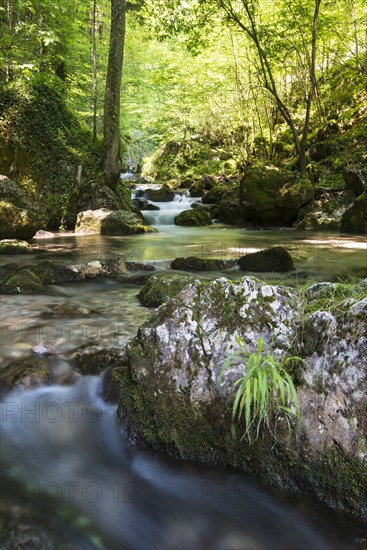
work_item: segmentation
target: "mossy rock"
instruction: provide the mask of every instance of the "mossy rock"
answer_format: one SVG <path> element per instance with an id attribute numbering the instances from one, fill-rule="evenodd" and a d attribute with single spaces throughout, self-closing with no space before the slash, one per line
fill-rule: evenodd
<path id="1" fill-rule="evenodd" d="M 100 233 L 101 231 L 102 221 L 112 212 L 108 209 L 102 208 L 102 209 L 82 211 L 78 213 L 76 222 L 75 231 L 77 233 Z"/>
<path id="2" fill-rule="evenodd" d="M 203 204 L 214 204 L 220 202 L 224 195 L 228 189 L 225 185 L 219 185 L 214 187 L 209 191 L 205 194 L 202 200 Z"/>
<path id="3" fill-rule="evenodd" d="M 160 189 L 147 189 L 146 193 L 145 193 L 148 200 L 156 202 L 169 202 L 173 201 L 175 194 L 174 190 L 167 186 L 162 186 L 162 188 Z"/>
<path id="4" fill-rule="evenodd" d="M 138 294 L 138 297 L 142 304 L 147 307 L 158 307 L 169 299 L 174 297 L 184 288 L 190 284 L 193 280 L 191 277 L 179 275 L 162 274 L 160 275 L 155 275 L 150 278 Z"/>
<path id="5" fill-rule="evenodd" d="M 41 279 L 42 283 L 46 285 L 51 284 L 67 283 L 76 282 L 83 280 L 82 276 L 78 273 L 67 267 L 63 265 L 54 263 L 48 260 L 42 260 L 36 264 L 29 267 L 29 269 Z"/>
<path id="6" fill-rule="evenodd" d="M 249 353 L 257 350 L 259 336 L 267 341 L 266 353 L 274 354 L 278 345 L 281 358 L 293 353 L 295 341 L 305 335 L 300 327 L 304 314 L 302 299 L 298 292 L 286 287 L 271 286 L 246 276 L 238 283 L 231 283 L 223 278 L 209 283 L 194 283 L 164 305 L 147 320 L 126 349 L 126 359 L 119 370 L 121 394 L 118 416 L 132 438 L 178 458 L 199 461 L 211 465 L 230 466 L 252 474 L 270 483 L 323 501 L 333 507 L 365 519 L 367 515 L 367 482 L 364 458 L 366 454 L 364 427 L 366 421 L 364 351 L 360 335 L 365 333 L 364 321 L 349 311 L 339 328 L 345 327 L 346 341 L 337 334 L 335 338 L 335 353 L 324 354 L 330 344 L 329 339 L 322 339 L 323 353 L 315 359 L 314 349 L 305 359 L 304 371 L 309 377 L 300 386 L 296 385 L 300 404 L 302 428 L 297 434 L 278 418 L 278 412 L 274 410 L 274 429 L 264 426 L 258 439 L 232 438 L 230 429 L 234 394 L 233 384 L 243 375 L 243 362 L 234 363 L 218 385 L 218 375 L 226 358 L 236 350 L 236 335 L 241 335 Z M 342 368 L 357 369 L 359 376 L 355 380 L 348 372 L 335 377 L 333 369 L 329 372 L 326 365 L 337 360 L 336 354 L 342 359 Z M 325 392 L 316 392 L 321 364 Z M 365 298 L 357 308 L 363 316 L 366 306 Z M 238 428 L 238 437 L 243 431 L 243 422 Z M 344 350 L 354 350 L 348 358 Z M 320 431 L 320 423 L 326 427 Z"/>
<path id="7" fill-rule="evenodd" d="M 310 149 L 310 158 L 316 162 L 324 161 L 323 160 L 338 153 L 339 152 L 338 143 L 334 140 L 323 140 L 325 141 L 320 141 L 313 144 Z"/>
<path id="8" fill-rule="evenodd" d="M 171 264 L 171 268 L 175 270 L 195 272 L 208 271 L 219 271 L 224 269 L 228 266 L 225 261 L 214 259 L 207 259 L 196 257 L 182 257 L 174 260 Z"/>
<path id="9" fill-rule="evenodd" d="M 0 201 L 0 217 L 1 221 L 0 232 L 0 239 L 16 239 L 29 241 L 37 232 L 42 227 L 43 222 L 39 215 L 34 211 L 30 209 L 19 208 L 13 205 L 12 203 L 4 201 Z"/>
<path id="10" fill-rule="evenodd" d="M 341 229 L 346 232 L 357 233 L 365 233 L 367 229 L 367 193 L 364 193 L 357 198 L 353 206 L 348 210 L 344 214 L 341 221 Z"/>
<path id="11" fill-rule="evenodd" d="M 76 213 L 91 210 L 95 210 L 106 209 L 112 211 L 125 210 L 130 211 L 130 198 L 123 195 L 123 193 L 118 191 L 116 192 L 105 185 L 100 181 L 89 181 L 78 191 L 79 195 L 76 202 Z"/>
<path id="12" fill-rule="evenodd" d="M 207 226 L 212 224 L 212 220 L 210 214 L 206 209 L 202 208 L 197 208 L 182 212 L 174 218 L 174 224 L 181 226 L 190 226 L 194 227 Z"/>
<path id="13" fill-rule="evenodd" d="M 34 273 L 29 269 L 24 269 L 12 274 L 5 278 L 1 285 L 1 293 L 6 294 L 33 294 L 42 293 L 45 291 L 45 287 L 41 279 Z"/>
<path id="14" fill-rule="evenodd" d="M 275 247 L 269 249 L 247 255 L 239 258 L 237 262 L 241 270 L 253 272 L 288 272 L 294 270 L 293 260 L 289 253 L 282 247 Z"/>
<path id="15" fill-rule="evenodd" d="M 11 180 L 6 176 L 0 174 L 0 200 L 10 203 L 19 208 L 27 209 L 31 208 L 31 204 L 30 199 L 25 191 L 21 185 Z"/>
<path id="16" fill-rule="evenodd" d="M 266 166 L 248 167 L 241 182 L 240 195 L 240 202 L 244 219 L 254 225 L 267 226 L 290 226 L 296 221 L 300 208 L 312 200 L 314 195 L 314 186 L 306 175 L 298 175 L 285 170 Z"/>
<path id="17" fill-rule="evenodd" d="M 33 355 L 25 358 L 17 359 L 13 361 L 0 370 L 0 379 L 1 389 L 7 391 L 12 389 L 16 386 L 24 389 L 34 387 L 46 385 L 49 381 L 50 377 L 50 369 L 47 362 L 44 358 Z"/>
<path id="18" fill-rule="evenodd" d="M 45 285 L 82 281 L 82 276 L 67 267 L 57 264 L 47 260 L 43 260 L 36 264 L 18 270 L 8 275 L 4 280 L 1 286 L 1 292 L 5 294 L 33 294 L 46 292 Z"/>
<path id="19" fill-rule="evenodd" d="M 101 227 L 101 235 L 127 235 L 141 233 L 156 232 L 157 230 L 144 224 L 139 216 L 133 212 L 118 211 L 116 212 L 112 212 L 102 220 Z"/>
<path id="20" fill-rule="evenodd" d="M 21 241 L 13 239 L 5 239 L 0 241 L 0 254 L 20 254 L 25 253 L 29 251 L 29 243 L 25 241 Z"/>
<path id="21" fill-rule="evenodd" d="M 224 223 L 236 226 L 243 226 L 245 222 L 244 217 L 242 206 L 241 206 L 239 190 L 237 187 L 236 189 L 226 192 L 223 196 L 221 201 L 220 201 L 217 213 L 217 216 L 220 221 Z"/>
<path id="22" fill-rule="evenodd" d="M 140 210 L 159 211 L 160 209 L 158 206 L 154 205 L 147 200 L 148 199 L 141 198 L 137 198 L 132 201 L 133 206 L 134 206 Z"/>
<path id="23" fill-rule="evenodd" d="M 341 222 L 343 214 L 352 206 L 355 200 L 355 195 L 353 191 L 343 190 L 321 189 L 316 192 L 315 200 L 303 207 L 299 212 L 295 227 L 302 230 L 322 230 L 339 231 L 341 227 Z"/>
<path id="24" fill-rule="evenodd" d="M 76 233 L 99 233 L 105 235 L 126 235 L 149 232 L 155 232 L 156 230 L 146 225 L 144 217 L 140 211 L 127 211 L 123 210 L 115 211 L 111 211 L 107 209 L 100 209 L 98 210 L 91 210 L 79 213 L 75 229 Z"/>

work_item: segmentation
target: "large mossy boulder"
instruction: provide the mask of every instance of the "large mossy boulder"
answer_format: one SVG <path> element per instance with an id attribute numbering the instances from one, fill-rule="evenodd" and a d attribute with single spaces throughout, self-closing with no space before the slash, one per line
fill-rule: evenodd
<path id="1" fill-rule="evenodd" d="M 184 211 L 174 218 L 174 224 L 181 226 L 190 226 L 194 227 L 207 226 L 212 224 L 212 219 L 210 214 L 208 210 L 204 208 L 196 208 L 190 210 Z"/>
<path id="2" fill-rule="evenodd" d="M 78 191 L 79 195 L 77 201 L 77 212 L 105 209 L 112 211 L 125 210 L 129 210 L 129 202 L 126 196 L 125 197 L 120 193 L 114 191 L 99 181 L 88 181 Z"/>
<path id="3" fill-rule="evenodd" d="M 315 199 L 301 209 L 299 213 L 295 228 L 303 230 L 322 230 L 337 231 L 341 229 L 342 218 L 345 212 L 351 208 L 355 200 L 355 195 L 353 191 L 347 190 L 320 189 L 315 191 Z"/>
<path id="4" fill-rule="evenodd" d="M 75 230 L 76 233 L 81 233 L 85 234 L 92 233 L 97 233 L 105 235 L 125 235 L 149 232 L 155 232 L 156 230 L 146 225 L 143 216 L 130 211 L 112 211 L 105 209 L 99 209 L 79 213 L 77 219 Z"/>
<path id="5" fill-rule="evenodd" d="M 143 218 L 134 212 L 120 211 L 112 212 L 102 220 L 101 229 L 101 234 L 104 235 L 116 236 L 121 235 L 127 235 L 141 233 L 146 233 L 157 232 L 157 230 L 145 224 L 144 218 Z"/>
<path id="6" fill-rule="evenodd" d="M 171 269 L 175 270 L 195 272 L 208 271 L 220 271 L 228 267 L 227 262 L 217 259 L 213 259 L 203 258 L 191 256 L 192 257 L 181 257 L 177 258 L 171 262 Z"/>
<path id="7" fill-rule="evenodd" d="M 343 215 L 341 221 L 341 229 L 346 232 L 357 233 L 361 233 L 365 234 L 367 229 L 367 193 L 363 193 L 363 194 L 357 197 L 354 203 Z"/>
<path id="8" fill-rule="evenodd" d="M 339 314 L 313 310 L 305 316 L 305 298 L 293 289 L 265 284 L 247 276 L 236 284 L 222 278 L 209 283 L 194 282 L 161 307 L 141 328 L 126 349 L 125 368 L 120 370 L 121 394 L 118 415 L 131 437 L 176 457 L 212 464 L 229 465 L 258 476 L 265 481 L 321 500 L 333 507 L 363 518 L 367 518 L 366 435 L 367 372 L 365 366 L 367 351 L 367 299 L 339 301 L 335 310 Z M 302 355 L 304 362 L 286 363 L 297 389 L 300 411 L 301 426 L 297 434 L 295 424 L 289 432 L 286 420 L 281 420 L 275 412 L 269 419 L 271 424 L 262 428 L 258 439 L 231 438 L 231 420 L 236 381 L 246 373 L 246 359 L 239 357 L 218 381 L 223 363 L 238 348 L 238 338 L 242 339 L 246 353 L 257 353 L 259 339 L 263 338 L 263 354 L 284 359 L 293 355 Z M 238 427 L 238 435 L 243 434 L 243 425 Z"/>
<path id="9" fill-rule="evenodd" d="M 174 297 L 184 288 L 190 284 L 193 280 L 192 278 L 188 276 L 165 274 L 151 276 L 139 293 L 138 297 L 142 304 L 147 307 L 158 307 L 165 302 Z"/>
<path id="10" fill-rule="evenodd" d="M 236 261 L 241 270 L 252 272 L 288 272 L 294 270 L 293 260 L 290 254 L 282 247 L 276 247 L 245 255 Z"/>
<path id="11" fill-rule="evenodd" d="M 299 209 L 312 200 L 314 196 L 314 189 L 313 185 L 306 175 L 299 175 L 273 167 L 262 166 L 260 167 L 252 167 L 247 169 L 241 182 L 240 193 L 240 201 L 244 219 L 251 224 L 265 226 L 290 226 L 296 221 Z"/>
<path id="12" fill-rule="evenodd" d="M 174 190 L 167 186 L 163 186 L 159 189 L 147 189 L 145 193 L 147 199 L 151 201 L 158 202 L 169 202 L 173 201 L 175 194 Z"/>
<path id="13" fill-rule="evenodd" d="M 29 241 L 44 224 L 44 220 L 42 215 L 39 210 L 35 208 L 34 204 L 20 185 L 13 182 L 5 176 L 0 176 L 0 239 L 16 239 Z"/>

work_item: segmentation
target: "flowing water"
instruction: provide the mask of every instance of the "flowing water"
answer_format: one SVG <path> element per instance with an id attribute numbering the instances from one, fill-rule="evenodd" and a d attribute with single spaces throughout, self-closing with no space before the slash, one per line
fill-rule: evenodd
<path id="1" fill-rule="evenodd" d="M 1 508 L 13 518 L 23 518 L 22 513 L 58 538 L 51 548 L 120 549 L 253 549 L 345 549 L 359 548 L 358 539 L 365 536 L 362 527 L 302 497 L 285 497 L 263 487 L 253 480 L 232 473 L 205 469 L 183 463 L 176 463 L 133 446 L 115 422 L 116 414 L 115 406 L 104 402 L 104 379 L 88 376 L 71 386 L 56 385 L 9 393 L 1 404 L 1 456 L 3 471 L 1 486 Z M 229 227 L 219 224 L 203 228 L 184 228 L 173 225 L 174 216 L 191 206 L 194 201 L 184 194 L 176 196 L 172 203 L 156 203 L 162 210 L 145 213 L 158 229 L 159 233 L 126 237 L 76 236 L 72 234 L 61 234 L 49 241 L 35 244 L 33 254 L 2 258 L 0 270 L 4 275 L 9 269 L 45 258 L 68 264 L 123 257 L 127 261 L 150 262 L 160 271 L 169 271 L 171 260 L 179 256 L 230 259 L 270 246 L 284 245 L 295 259 L 296 273 L 278 278 L 289 284 L 305 281 L 329 280 L 349 276 L 366 277 L 367 245 L 364 237 L 274 229 L 260 230 Z M 116 281 L 104 279 L 51 287 L 45 296 L 1 296 L 1 358 L 3 367 L 13 360 L 29 356 L 34 345 L 41 343 L 52 344 L 70 367 L 71 354 L 84 345 L 121 348 L 148 316 L 150 311 L 140 306 L 136 295 L 140 289 L 131 281 L 139 272 Z M 225 274 L 235 279 L 245 275 L 233 269 Z M 0 535 L 0 550 L 13 547 L 2 543 Z M 224 274 L 212 273 L 205 276 L 211 278 Z M 264 274 L 264 278 L 274 279 L 274 274 Z"/>
<path id="2" fill-rule="evenodd" d="M 119 430 L 115 421 L 115 407 L 103 401 L 103 379 L 89 376 L 83 378 L 72 387 L 54 386 L 10 393 L 1 404 L 3 473 L 2 500 L 9 503 L 15 498 L 42 511 L 42 526 L 50 526 L 76 548 L 136 549 L 141 550 L 204 549 L 237 550 L 316 549 L 344 550 L 356 548 L 363 531 L 338 516 L 303 498 L 286 499 L 263 489 L 253 481 L 235 474 L 206 470 L 190 465 L 170 462 L 161 457 L 130 446 L 123 431 Z"/>
<path id="3" fill-rule="evenodd" d="M 151 201 L 151 204 L 159 208 L 159 211 L 143 211 L 147 223 L 158 228 L 162 226 L 174 226 L 174 218 L 184 211 L 190 210 L 193 205 L 201 203 L 201 199 L 191 197 L 189 191 L 184 192 L 179 194 L 175 194 L 173 201 L 169 202 L 157 202 Z M 136 189 L 139 190 L 144 190 L 142 185 Z"/>

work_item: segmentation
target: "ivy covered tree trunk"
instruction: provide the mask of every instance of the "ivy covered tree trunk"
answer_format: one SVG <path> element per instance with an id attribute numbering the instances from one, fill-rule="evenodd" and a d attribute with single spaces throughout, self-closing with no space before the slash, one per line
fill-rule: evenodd
<path id="1" fill-rule="evenodd" d="M 105 166 L 106 177 L 108 185 L 114 190 L 117 185 L 121 168 L 120 147 L 120 95 L 123 61 L 124 56 L 126 5 L 126 0 L 111 0 L 111 23 L 109 53 L 106 83 L 104 113 L 104 144 Z"/>

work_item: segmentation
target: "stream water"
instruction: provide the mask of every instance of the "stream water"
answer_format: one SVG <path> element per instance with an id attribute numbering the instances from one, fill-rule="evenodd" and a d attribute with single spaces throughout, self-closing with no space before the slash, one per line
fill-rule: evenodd
<path id="1" fill-rule="evenodd" d="M 23 391 L 16 390 L 6 396 L 1 404 L 1 508 L 12 521 L 22 521 L 23 516 L 56 537 L 50 548 L 113 549 L 240 549 L 347 549 L 360 548 L 358 540 L 365 537 L 363 526 L 301 496 L 282 495 L 262 486 L 260 482 L 234 473 L 207 469 L 184 463 L 177 463 L 132 445 L 116 422 L 116 406 L 105 402 L 103 378 L 87 376 L 71 386 L 54 385 Z M 158 271 L 169 271 L 169 261 L 179 256 L 230 259 L 271 245 L 284 245 L 295 259 L 296 273 L 279 277 L 269 273 L 261 276 L 291 284 L 350 276 L 365 277 L 367 268 L 367 246 L 365 237 L 273 229 L 266 230 L 240 229 L 217 224 L 204 228 L 184 228 L 173 225 L 174 216 L 191 206 L 193 199 L 179 194 L 172 203 L 156 203 L 162 210 L 146 212 L 150 223 L 158 227 L 159 233 L 126 237 L 76 236 L 72 234 L 61 234 L 48 241 L 37 241 L 33 254 L 2 258 L 0 269 L 3 274 L 16 265 L 24 265 L 45 258 L 68 264 L 122 257 L 127 261 L 152 263 Z M 40 343 L 52 344 L 69 365 L 72 353 L 88 343 L 101 348 L 123 346 L 151 312 L 139 304 L 136 295 L 139 290 L 132 279 L 140 274 L 136 272 L 119 281 L 102 279 L 60 286 L 53 285 L 46 296 L 1 296 L 1 368 L 14 359 L 29 357 L 33 346 Z M 244 274 L 235 270 L 230 272 L 230 278 L 239 278 Z M 0 537 L 0 550 L 13 547 L 5 542 Z M 205 276 L 212 279 L 221 274 L 211 273 Z"/>

